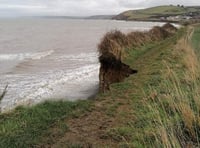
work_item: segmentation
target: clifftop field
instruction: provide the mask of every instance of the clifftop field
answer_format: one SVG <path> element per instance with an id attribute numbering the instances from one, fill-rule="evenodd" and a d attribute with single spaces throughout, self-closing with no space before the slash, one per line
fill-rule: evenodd
<path id="1" fill-rule="evenodd" d="M 114 17 L 113 18 L 113 19 L 122 20 L 128 20 L 149 21 L 177 21 L 176 18 L 169 18 L 171 17 L 175 17 L 179 16 L 186 17 L 182 19 L 187 19 L 198 16 L 200 15 L 200 7 L 195 7 L 175 6 L 171 5 L 167 6 L 159 6 L 145 9 L 135 10 L 130 10 L 122 13 Z"/>
<path id="2" fill-rule="evenodd" d="M 191 25 L 177 29 L 169 24 L 167 24 L 162 27 L 155 27 L 147 32 L 131 32 L 125 35 L 119 31 L 115 31 L 107 33 L 102 40 L 99 45 L 101 69 L 100 78 L 102 75 L 102 92 L 92 99 L 83 101 L 71 102 L 60 101 L 54 102 L 46 102 L 30 107 L 25 107 L 21 106 L 12 111 L 0 114 L 0 148 L 50 147 L 57 148 L 69 147 L 74 148 L 107 147 L 122 147 L 126 148 L 133 147 L 139 148 L 148 147 L 159 147 L 175 148 L 200 147 L 200 47 L 200 25 Z M 128 19 L 140 18 L 144 19 L 162 15 L 167 15 L 172 12 L 170 15 L 175 15 L 184 14 L 190 12 L 198 13 L 199 8 L 190 7 L 163 6 L 143 10 L 129 11 L 123 14 Z M 0 101 L 6 93 L 6 88 L 4 93 L 0 96 Z M 127 70 L 125 74 L 123 70 Z"/>

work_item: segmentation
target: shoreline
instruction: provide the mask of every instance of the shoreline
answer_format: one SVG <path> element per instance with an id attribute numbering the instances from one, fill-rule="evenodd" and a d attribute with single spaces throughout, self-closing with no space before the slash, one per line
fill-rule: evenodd
<path id="1" fill-rule="evenodd" d="M 4 79 L 4 77 L 2 77 L 2 85 L 6 84 L 8 82 L 10 86 L 9 89 L 11 88 L 11 91 L 8 92 L 9 95 L 5 97 L 6 99 L 3 107 L 8 104 L 8 106 L 12 106 L 13 102 L 16 104 L 18 104 L 18 102 L 22 103 L 26 101 L 26 97 L 31 100 L 30 102 L 34 101 L 34 100 L 36 97 L 39 101 L 40 99 L 40 95 L 45 95 L 44 97 L 46 98 L 45 90 L 47 93 L 47 97 L 49 97 L 48 95 L 54 87 L 52 86 L 54 81 L 58 81 L 56 79 L 54 80 L 50 78 L 53 77 L 52 73 L 48 73 L 46 74 L 52 76 L 49 78 L 44 74 L 44 80 L 43 78 L 42 80 L 43 75 L 39 77 L 34 77 L 32 81 L 32 79 L 30 80 L 29 78 L 33 77 L 28 75 L 25 77 L 19 75 L 19 77 L 19 79 L 17 74 L 16 76 L 16 80 L 13 76 L 11 75 L 16 73 L 14 72 L 9 72 L 9 77 Z M 36 55 L 41 55 L 38 57 L 33 56 L 35 59 L 35 60 L 31 60 L 32 56 L 31 55 L 24 53 L 19 53 L 14 54 L 10 53 L 6 53 L 2 55 L 2 60 L 5 60 L 4 62 L 6 62 L 6 60 L 5 59 L 13 60 L 13 57 L 17 59 L 21 59 L 20 58 L 24 59 L 28 58 L 27 62 L 25 59 L 25 64 L 23 64 L 23 61 L 18 63 L 20 64 L 17 66 L 17 70 L 18 70 L 20 74 L 20 68 L 22 68 L 22 72 L 26 70 L 27 69 L 23 69 L 23 67 L 28 68 L 29 68 L 29 65 L 34 65 L 34 61 L 36 63 L 40 63 L 36 61 L 38 59 L 42 57 L 41 54 L 41 52 L 43 56 L 43 52 L 37 51 L 39 52 L 33 52 L 35 56 Z M 132 29 L 131 27 L 138 26 L 136 25 L 138 24 L 134 25 L 134 23 L 125 23 L 127 22 L 121 23 L 122 22 L 119 23 L 114 21 L 114 25 L 119 25 L 119 29 L 121 26 L 121 30 L 125 31 L 130 30 Z M 52 50 L 49 49 L 50 53 L 46 54 L 46 51 L 44 58 L 48 58 L 47 59 L 52 56 L 53 56 L 54 53 L 57 53 L 56 49 Z M 92 59 L 87 57 L 90 55 L 84 54 L 81 56 L 82 58 L 85 56 L 84 60 L 85 59 L 91 60 Z M 146 24 L 144 23 L 144 27 L 146 27 L 150 29 L 152 27 L 148 25 L 154 25 L 153 23 L 151 24 Z M 72 60 L 80 59 L 75 56 L 71 56 L 74 59 Z M 43 88 L 43 83 L 41 87 L 39 82 L 44 83 L 45 86 Z M 66 57 L 64 56 L 59 59 L 58 57 L 58 60 L 62 60 Z M 47 66 L 45 66 L 45 68 L 47 67 L 48 69 L 48 65 L 49 61 L 47 62 Z M 58 77 L 62 77 L 59 73 L 58 71 Z M 130 26 L 130 29 L 128 28 L 127 30 L 127 25 Z M 96 44 L 95 42 L 95 48 L 93 49 L 96 49 Z M 22 88 L 22 92 L 21 90 L 17 88 Z M 47 71 L 52 68 L 51 66 Z M 143 27 L 143 26 L 141 26 L 141 31 Z M 27 50 L 27 53 L 31 53 L 30 51 L 28 52 Z M 11 69 L 15 69 L 15 65 L 14 67 Z M 81 70 L 78 70 L 78 72 L 81 72 Z M 50 80 L 46 80 L 45 78 L 47 78 Z M 24 55 L 28 55 L 26 56 L 24 58 Z M 79 77 L 78 75 L 78 78 L 81 78 L 81 76 Z M 34 89 L 29 89 L 29 88 L 33 88 Z M 23 77 L 23 79 L 20 78 L 21 77 Z M 8 80 L 12 80 L 11 82 Z M 86 72 L 89 73 L 90 75 L 90 72 Z M 68 57 L 69 59 L 70 57 L 70 56 Z M 43 62 L 45 63 L 46 62 L 42 61 Z M 52 82 L 51 83 L 51 84 L 48 83 Z M 32 85 L 31 86 L 31 87 L 28 86 Z M 75 87 L 74 91 L 76 89 Z M 48 90 L 49 92 L 49 93 L 47 92 Z M 70 90 L 69 93 L 71 93 Z M 124 28 L 125 25 L 125 30 Z M 8 102 L 10 101 L 11 103 Z M 0 80 L 1 82 L 1 78 Z M 13 82 L 14 80 L 14 84 Z M 13 87 L 12 85 L 13 83 Z"/>
<path id="2" fill-rule="evenodd" d="M 0 139 L 2 139 L 2 146 L 12 146 L 16 144 L 22 147 L 29 147 L 34 146 L 43 147 L 47 146 L 54 147 L 72 146 L 87 147 L 95 147 L 99 146 L 106 147 L 115 147 L 119 146 L 132 147 L 144 147 L 147 145 L 154 147 L 164 146 L 177 147 L 198 146 L 199 133 L 195 134 L 194 131 L 200 127 L 198 119 L 200 118 L 198 113 L 199 111 L 199 100 L 195 100 L 200 97 L 199 90 L 199 75 L 198 58 L 200 55 L 194 50 L 199 48 L 200 30 L 200 26 L 194 28 L 191 26 L 179 28 L 176 33 L 163 39 L 157 35 L 158 40 L 154 42 L 144 43 L 150 36 L 146 35 L 140 46 L 135 46 L 127 50 L 126 56 L 121 60 L 133 69 L 137 69 L 139 73 L 128 76 L 122 81 L 112 83 L 109 87 L 109 91 L 103 94 L 97 94 L 96 99 L 73 102 L 66 102 L 62 101 L 56 102 L 45 102 L 30 108 L 24 107 L 19 107 L 13 112 L 0 115 L 0 129 L 6 129 L 0 132 Z M 121 59 L 119 52 L 110 52 L 115 55 L 115 59 Z M 160 29 L 159 27 L 150 32 L 156 32 Z M 112 63 L 107 68 L 113 70 Z M 105 62 L 109 56 L 103 58 Z M 122 41 L 117 38 L 118 43 Z M 104 53 L 109 53 L 110 49 Z M 125 46 L 128 44 L 119 44 Z M 191 106 L 192 102 L 195 107 Z M 7 141 L 12 141 L 12 143 L 6 142 Z M 131 41 L 132 44 L 136 42 Z"/>

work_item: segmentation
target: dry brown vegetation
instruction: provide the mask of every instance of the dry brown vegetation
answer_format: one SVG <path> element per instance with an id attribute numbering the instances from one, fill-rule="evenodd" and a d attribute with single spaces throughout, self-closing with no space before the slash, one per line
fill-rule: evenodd
<path id="1" fill-rule="evenodd" d="M 122 81 L 123 79 L 133 73 L 137 72 L 137 70 L 131 70 L 129 66 L 126 65 L 122 62 L 125 55 L 126 57 L 126 49 L 132 49 L 136 47 L 144 45 L 148 43 L 162 40 L 170 36 L 176 32 L 177 30 L 174 26 L 168 23 L 161 27 L 157 26 L 152 28 L 150 31 L 146 32 L 137 32 L 139 31 L 132 32 L 125 34 L 117 30 L 112 31 L 107 33 L 102 39 L 98 47 L 100 55 L 99 58 L 101 65 L 99 79 L 100 77 L 100 91 L 104 92 L 109 89 L 110 84 Z"/>
<path id="2" fill-rule="evenodd" d="M 165 30 L 170 33 L 174 33 L 177 32 L 178 29 L 169 23 L 167 23 L 163 26 L 164 30 Z"/>
<path id="3" fill-rule="evenodd" d="M 200 115 L 199 117 L 200 109 L 200 104 L 199 97 L 200 99 L 199 82 L 199 60 L 198 58 L 199 54 L 195 53 L 195 49 L 191 45 L 191 39 L 193 35 L 194 31 L 194 27 L 188 27 L 186 35 L 179 40 L 174 48 L 171 53 L 174 60 L 176 58 L 176 63 L 172 62 L 172 63 L 165 61 L 166 69 L 162 71 L 162 76 L 164 76 L 164 80 L 161 81 L 158 86 L 150 87 L 150 92 L 147 96 L 149 101 L 146 102 L 146 106 L 149 108 L 149 112 L 153 114 L 152 118 L 155 124 L 149 124 L 148 127 L 152 126 L 152 125 L 156 127 L 161 130 L 155 130 L 154 134 L 156 141 L 153 145 L 161 145 L 165 147 L 200 147 L 199 141 L 200 131 L 199 133 L 200 125 Z"/>
<path id="4" fill-rule="evenodd" d="M 177 28 L 172 25 L 168 23 L 161 27 L 157 26 L 153 27 L 150 31 L 146 32 L 140 32 L 136 31 L 125 34 L 117 30 L 112 31 L 105 34 L 100 43 L 98 46 L 99 51 L 100 55 L 100 61 L 101 63 L 101 59 L 108 58 L 109 58 L 111 54 L 118 60 L 121 60 L 124 50 L 128 48 L 132 48 L 138 46 L 140 46 L 149 42 L 161 40 L 166 38 L 173 34 L 177 31 Z"/>
<path id="5" fill-rule="evenodd" d="M 98 46 L 99 51 L 101 55 L 104 55 L 103 57 L 108 58 L 109 58 L 111 53 L 112 54 L 116 57 L 116 59 L 120 60 L 121 59 L 121 55 L 122 49 L 128 47 L 128 39 L 126 35 L 121 32 L 117 30 L 114 31 L 113 31 L 106 33 L 106 34 L 103 38 L 101 42 Z M 101 56 L 99 57 L 102 58 Z"/>

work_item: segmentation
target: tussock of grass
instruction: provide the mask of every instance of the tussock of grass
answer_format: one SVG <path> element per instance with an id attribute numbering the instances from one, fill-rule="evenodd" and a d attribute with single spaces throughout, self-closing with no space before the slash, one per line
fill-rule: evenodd
<path id="1" fill-rule="evenodd" d="M 150 94 L 149 92 L 146 99 L 144 102 L 146 103 L 147 111 L 151 112 L 151 117 L 147 119 L 151 122 L 150 128 L 154 134 L 154 145 L 158 146 L 161 145 L 171 147 L 187 147 L 192 145 L 194 147 L 199 145 L 199 138 L 200 134 L 199 131 L 200 127 L 199 120 L 199 96 L 200 98 L 199 89 L 199 82 L 195 80 L 190 81 L 190 85 L 184 82 L 184 79 L 180 78 L 176 72 L 168 68 L 168 75 L 166 79 L 157 87 L 150 87 Z M 159 130 L 153 128 L 153 126 L 157 127 Z M 162 92 L 163 89 L 166 92 Z"/>
<path id="2" fill-rule="evenodd" d="M 154 28 L 149 31 L 150 36 L 153 41 L 161 40 L 166 38 L 169 37 L 170 33 L 166 30 L 164 29 L 166 28 L 162 27 L 156 26 L 157 27 L 152 27 Z"/>
<path id="3" fill-rule="evenodd" d="M 176 28 L 169 23 L 165 23 L 167 24 L 163 25 L 164 30 L 165 30 L 170 33 L 175 34 L 173 33 L 177 32 L 177 28 Z"/>
<path id="4" fill-rule="evenodd" d="M 128 45 L 128 41 L 126 35 L 121 32 L 117 30 L 109 32 L 103 37 L 103 38 L 101 42 L 98 46 L 99 51 L 100 55 L 100 60 L 104 58 L 106 58 L 108 59 L 113 57 L 117 59 L 117 60 L 121 60 L 121 56 L 124 48 L 126 48 Z"/>
<path id="5" fill-rule="evenodd" d="M 113 57 L 114 58 L 117 60 L 123 61 L 122 60 L 124 55 L 126 55 L 125 52 L 126 49 L 134 48 L 142 45 L 147 44 L 154 41 L 159 41 L 168 37 L 176 32 L 177 30 L 174 26 L 168 23 L 161 27 L 157 26 L 151 29 L 150 31 L 146 32 L 131 32 L 126 35 L 123 33 L 117 30 L 109 32 L 103 37 L 99 45 L 98 44 L 98 48 L 100 56 L 99 55 L 100 63 L 102 60 L 109 59 L 110 62 L 111 61 Z"/>

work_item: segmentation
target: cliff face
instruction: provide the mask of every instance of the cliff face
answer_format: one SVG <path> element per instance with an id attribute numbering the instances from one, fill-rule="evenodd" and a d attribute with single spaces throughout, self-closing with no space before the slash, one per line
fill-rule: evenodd
<path id="1" fill-rule="evenodd" d="M 106 58 L 102 57 L 99 58 L 101 64 L 99 77 L 100 83 L 100 91 L 103 92 L 110 89 L 109 88 L 110 84 L 123 81 L 125 79 L 123 78 L 129 77 L 130 74 L 138 73 L 137 72 L 136 70 L 132 70 L 129 66 L 123 63 L 119 60 L 118 60 L 112 55 L 110 55 L 110 58 Z"/>
<path id="2" fill-rule="evenodd" d="M 127 65 L 123 63 L 123 59 L 126 55 L 126 49 L 131 49 L 135 47 L 141 46 L 149 42 L 158 41 L 166 38 L 175 33 L 177 29 L 173 26 L 171 24 L 167 24 L 162 27 L 155 27 L 149 31 L 147 32 L 130 32 L 130 33 L 126 35 L 122 33 L 119 31 L 112 31 L 107 33 L 103 38 L 98 47 L 100 56 L 99 57 L 100 65 L 101 63 L 99 76 L 100 84 L 99 83 L 100 92 L 104 92 L 110 89 L 110 84 L 111 84 L 123 81 L 126 77 L 128 77 L 132 74 L 137 73 L 137 70 L 132 69 Z"/>

